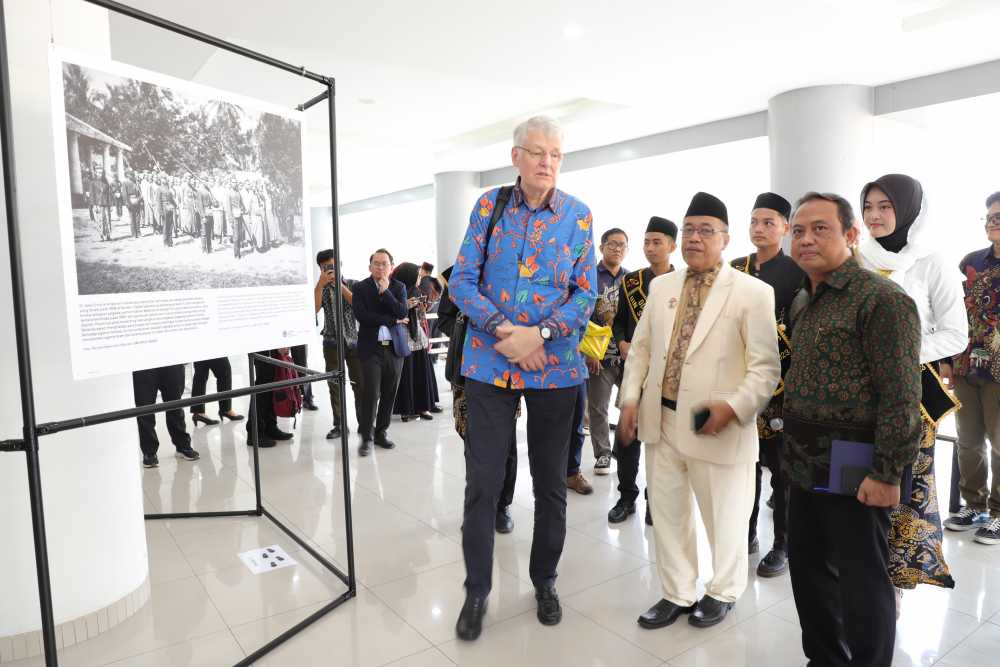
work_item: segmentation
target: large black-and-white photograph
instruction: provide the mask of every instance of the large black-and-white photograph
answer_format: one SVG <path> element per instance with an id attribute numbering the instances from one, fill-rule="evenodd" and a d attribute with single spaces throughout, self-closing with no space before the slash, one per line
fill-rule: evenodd
<path id="1" fill-rule="evenodd" d="M 302 284 L 306 281 L 307 253 L 303 215 L 302 128 L 298 119 L 253 108 L 249 105 L 64 61 L 62 65 L 62 87 L 78 295 L 114 294 Z"/>

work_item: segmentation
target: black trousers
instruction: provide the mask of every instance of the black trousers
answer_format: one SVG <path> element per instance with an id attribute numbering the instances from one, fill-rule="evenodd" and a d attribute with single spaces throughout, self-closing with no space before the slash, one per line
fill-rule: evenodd
<path id="1" fill-rule="evenodd" d="M 210 370 L 215 377 L 217 392 L 227 391 L 232 388 L 232 369 L 228 357 L 219 358 L 194 362 L 194 373 L 192 381 L 192 397 L 202 396 L 206 394 L 207 382 Z M 219 402 L 220 413 L 225 413 L 231 411 L 232 403 L 230 399 L 225 399 Z M 191 413 L 205 414 L 205 404 L 191 405 Z"/>
<path id="2" fill-rule="evenodd" d="M 141 236 L 140 226 L 141 220 L 141 205 L 137 205 L 135 206 L 129 205 L 128 208 L 130 219 L 131 232 L 133 237 L 137 238 Z"/>
<path id="3" fill-rule="evenodd" d="M 811 667 L 838 667 L 850 665 L 869 667 L 889 666 L 892 661 L 896 624 L 895 592 L 888 574 L 888 532 L 890 524 L 890 509 L 865 506 L 852 497 L 807 492 L 791 484 L 789 510 L 789 564 L 794 597 L 801 625 L 803 649 Z"/>
<path id="4" fill-rule="evenodd" d="M 304 367 L 308 367 L 308 356 L 307 345 L 303 344 L 290 348 L 292 358 L 294 363 Z M 313 403 L 312 383 L 302 385 L 304 403 Z"/>
<path id="5" fill-rule="evenodd" d="M 358 429 L 363 440 L 384 440 L 387 436 L 397 389 L 401 374 L 403 359 L 395 355 L 391 345 L 385 346 L 380 345 L 374 355 L 362 361 L 362 391 L 361 420 Z"/>
<path id="6" fill-rule="evenodd" d="M 618 463 L 617 468 L 617 474 L 619 482 L 618 488 L 621 499 L 627 504 L 632 504 L 636 502 L 639 492 L 637 481 L 641 456 L 642 441 L 636 440 L 627 446 L 623 446 L 616 433 L 613 452 Z"/>
<path id="7" fill-rule="evenodd" d="M 775 437 L 760 441 L 760 452 L 765 465 L 771 472 L 771 479 L 770 484 L 774 499 L 774 538 L 773 549 L 787 551 L 787 514 L 788 492 L 787 483 L 781 470 L 781 462 L 783 447 L 783 434 Z M 748 543 L 752 543 L 757 536 L 758 520 L 762 486 L 762 471 L 763 467 L 759 461 L 756 465 L 756 489 L 755 498 L 749 525 Z"/>
<path id="8" fill-rule="evenodd" d="M 184 365 L 180 364 L 133 372 L 133 388 L 136 407 L 155 404 L 158 392 L 164 402 L 179 400 L 183 394 L 185 376 Z M 190 448 L 190 436 L 186 431 L 183 409 L 166 411 L 166 423 L 171 440 L 177 450 Z M 150 414 L 137 418 L 140 447 L 144 455 L 156 455 L 159 444 L 155 429 L 155 415 Z"/>
<path id="9" fill-rule="evenodd" d="M 165 210 L 163 214 L 162 226 L 163 232 L 163 242 L 165 246 L 171 247 L 173 246 L 174 228 L 176 222 L 175 211 Z"/>
<path id="10" fill-rule="evenodd" d="M 574 477 L 580 472 L 582 459 L 582 450 L 586 435 L 583 430 L 584 417 L 587 412 L 588 396 L 586 382 L 578 386 L 572 418 L 572 426 L 570 434 L 570 446 L 568 452 L 566 478 Z"/>
<path id="11" fill-rule="evenodd" d="M 465 584 L 468 594 L 485 596 L 491 590 L 495 523 L 495 517 L 504 483 L 510 448 L 516 429 L 515 414 L 518 401 L 524 396 L 527 412 L 527 434 L 529 461 L 534 494 L 534 528 L 528 575 L 536 586 L 554 584 L 566 534 L 566 491 L 565 468 L 569 449 L 570 429 L 566 428 L 571 421 L 578 394 L 578 387 L 543 390 L 509 390 L 469 379 L 466 383 L 466 396 L 468 404 L 468 427 L 465 444 L 466 478 L 462 542 L 467 575 Z"/>
<path id="12" fill-rule="evenodd" d="M 272 434 L 278 430 L 277 421 L 273 405 L 273 392 L 264 392 L 259 394 L 252 395 L 250 403 L 250 412 L 251 418 L 247 420 L 246 427 L 248 435 L 252 433 L 252 424 L 255 406 L 258 427 L 261 435 L 267 435 Z M 275 366 L 254 358 L 255 385 L 265 384 L 275 381 Z M 270 351 L 263 351 L 259 354 L 271 356 Z"/>

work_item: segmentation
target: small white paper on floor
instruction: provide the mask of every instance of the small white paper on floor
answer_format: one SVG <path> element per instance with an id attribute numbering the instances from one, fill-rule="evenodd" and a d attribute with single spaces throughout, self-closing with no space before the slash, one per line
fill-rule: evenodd
<path id="1" fill-rule="evenodd" d="M 239 557 L 253 574 L 259 574 L 270 571 L 297 564 L 279 545 L 271 545 L 271 546 L 259 548 L 244 552 L 239 554 Z"/>

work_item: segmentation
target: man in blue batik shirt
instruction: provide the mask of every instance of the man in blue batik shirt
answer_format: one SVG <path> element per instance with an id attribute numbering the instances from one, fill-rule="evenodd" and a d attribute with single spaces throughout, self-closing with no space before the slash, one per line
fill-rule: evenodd
<path id="1" fill-rule="evenodd" d="M 495 513 L 504 477 L 504 466 L 515 429 L 515 408 L 523 395 L 528 413 L 528 445 L 535 498 L 535 518 L 529 572 L 536 589 L 539 622 L 551 626 L 561 621 L 561 608 L 555 588 L 556 571 L 565 538 L 566 481 L 565 476 L 572 418 L 579 385 L 587 379 L 586 367 L 578 348 L 581 327 L 587 322 L 596 301 L 596 279 L 591 212 L 585 204 L 554 187 L 562 159 L 562 131 L 553 119 L 537 116 L 516 127 L 511 157 L 520 177 L 489 238 L 485 238 L 500 190 L 486 192 L 476 204 L 449 283 L 452 300 L 469 319 L 461 372 L 467 378 L 468 424 L 466 443 L 466 486 L 463 531 L 466 599 L 455 630 L 460 638 L 470 640 L 479 637 L 491 582 Z"/>

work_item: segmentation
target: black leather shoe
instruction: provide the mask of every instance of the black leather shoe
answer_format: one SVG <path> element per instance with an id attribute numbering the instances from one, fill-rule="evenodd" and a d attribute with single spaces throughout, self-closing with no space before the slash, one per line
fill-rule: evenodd
<path id="1" fill-rule="evenodd" d="M 260 435 L 258 442 L 258 447 L 263 448 L 270 448 L 276 446 L 276 442 L 271 438 L 265 435 Z M 248 434 L 247 441 L 247 446 L 253 446 L 253 436 Z"/>
<path id="2" fill-rule="evenodd" d="M 681 615 L 690 613 L 695 610 L 695 605 L 683 607 L 662 598 L 661 600 L 644 613 L 638 617 L 637 621 L 640 626 L 647 629 L 655 629 L 668 626 L 675 622 Z"/>
<path id="3" fill-rule="evenodd" d="M 341 437 L 342 433 L 341 426 L 336 425 L 326 434 L 326 439 L 331 440 L 336 439 Z"/>
<path id="4" fill-rule="evenodd" d="M 313 401 L 308 401 L 303 403 L 303 409 L 311 411 L 315 411 L 319 410 L 318 405 L 317 407 Z"/>
<path id="5" fill-rule="evenodd" d="M 724 620 L 729 611 L 733 607 L 733 603 L 727 603 L 719 601 L 707 595 L 705 595 L 697 604 L 695 609 L 689 618 L 689 624 L 695 627 L 702 628 L 707 628 L 716 625 Z"/>
<path id="6" fill-rule="evenodd" d="M 378 439 L 378 438 L 374 440 L 374 444 L 379 447 L 385 449 L 392 449 L 395 447 L 395 443 L 390 440 L 386 438 Z"/>
<path id="7" fill-rule="evenodd" d="M 464 604 L 459 616 L 456 626 L 456 634 L 459 639 L 470 641 L 477 639 L 480 636 L 482 628 L 482 620 L 486 612 L 488 604 L 488 598 L 473 596 L 467 594 Z"/>
<path id="8" fill-rule="evenodd" d="M 506 507 L 498 509 L 495 522 L 495 528 L 497 533 L 504 534 L 508 534 L 512 532 L 514 526 L 512 517 L 510 512 L 509 507 Z"/>
<path id="9" fill-rule="evenodd" d="M 202 423 L 210 426 L 220 424 L 219 420 L 212 419 L 203 414 L 193 413 L 192 418 L 193 424 L 196 428 L 198 423 Z"/>
<path id="10" fill-rule="evenodd" d="M 535 597 L 538 604 L 537 613 L 538 620 L 544 625 L 550 626 L 558 624 L 561 620 L 562 616 L 562 611 L 558 595 L 554 586 L 536 587 Z"/>
<path id="11" fill-rule="evenodd" d="M 435 405 L 428 411 L 435 414 L 439 414 L 443 412 L 443 409 L 437 405 Z"/>
<path id="12" fill-rule="evenodd" d="M 749 544 L 748 550 L 748 554 L 752 555 L 753 554 L 759 553 L 760 549 L 759 540 L 755 537 Z"/>
<path id="13" fill-rule="evenodd" d="M 280 441 L 284 441 L 289 440 L 293 438 L 293 434 L 288 432 L 284 432 L 278 428 L 274 428 L 265 434 L 274 440 Z"/>
<path id="14" fill-rule="evenodd" d="M 765 578 L 771 578 L 779 576 L 787 572 L 788 567 L 786 551 L 780 549 L 772 549 L 759 563 L 757 569 L 758 576 Z"/>
<path id="15" fill-rule="evenodd" d="M 619 500 L 608 513 L 608 521 L 611 523 L 621 523 L 628 519 L 628 517 L 636 512 L 636 508 L 634 503 L 627 504 L 623 501 Z"/>
<path id="16" fill-rule="evenodd" d="M 368 456 L 370 454 L 372 446 L 372 441 L 367 440 L 363 440 L 358 450 L 359 456 L 364 457 Z"/>

